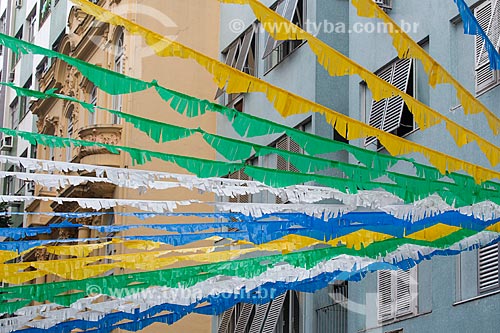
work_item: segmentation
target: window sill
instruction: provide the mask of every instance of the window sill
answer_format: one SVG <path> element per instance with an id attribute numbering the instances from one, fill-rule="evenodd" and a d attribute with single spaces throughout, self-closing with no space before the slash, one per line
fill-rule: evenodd
<path id="1" fill-rule="evenodd" d="M 490 92 L 494 89 L 500 86 L 500 79 L 499 81 L 486 88 L 479 92 L 476 92 L 475 97 L 478 98 Z"/>
<path id="2" fill-rule="evenodd" d="M 263 76 L 267 76 L 267 74 L 268 74 L 281 64 L 288 58 L 292 55 L 306 43 L 305 39 L 303 42 L 294 49 L 288 54 L 280 61 L 270 68 L 265 71 L 263 75 Z"/>
<path id="3" fill-rule="evenodd" d="M 413 315 L 409 315 L 405 317 L 396 319 L 395 320 L 379 323 L 378 326 L 373 327 L 362 330 L 358 330 L 357 332 L 359 333 L 363 333 L 368 332 L 375 330 L 379 331 L 382 328 L 402 322 L 408 320 L 428 315 L 432 313 L 432 311 L 427 311 L 429 312 L 420 313 Z M 392 331 L 396 330 L 397 332 L 397 329 L 392 329 Z"/>
<path id="4" fill-rule="evenodd" d="M 484 294 L 464 300 L 453 303 L 452 306 L 458 306 L 467 303 L 482 299 L 488 297 L 495 295 L 500 294 L 500 290 L 496 290 L 489 293 Z"/>

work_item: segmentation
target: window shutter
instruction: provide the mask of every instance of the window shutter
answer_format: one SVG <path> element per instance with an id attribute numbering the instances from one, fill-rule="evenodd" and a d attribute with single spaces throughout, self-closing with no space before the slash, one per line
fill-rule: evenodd
<path id="1" fill-rule="evenodd" d="M 248 57 L 250 48 L 255 34 L 254 31 L 254 27 L 252 24 L 252 26 L 245 34 L 242 41 L 240 50 L 235 66 L 235 68 L 241 71 L 243 71 Z"/>
<path id="2" fill-rule="evenodd" d="M 485 247 L 479 250 L 479 268 L 478 272 L 479 276 L 479 292 L 481 293 L 493 289 L 500 287 L 499 273 L 499 246 L 500 245 L 497 244 Z"/>
<path id="3" fill-rule="evenodd" d="M 245 333 L 249 320 L 254 308 L 254 306 L 255 305 L 246 303 L 242 305 L 242 309 L 240 315 L 238 319 L 234 333 Z"/>
<path id="4" fill-rule="evenodd" d="M 393 304 L 392 271 L 379 271 L 378 276 L 378 310 L 377 312 L 378 316 L 378 320 L 381 322 L 389 320 L 394 318 Z"/>
<path id="5" fill-rule="evenodd" d="M 384 115 L 386 108 L 387 103 L 387 99 L 383 99 L 379 101 L 373 100 L 369 120 L 369 125 L 373 127 L 381 129 L 382 127 Z M 379 73 L 377 75 L 382 79 L 389 83 L 392 82 L 393 70 L 393 66 L 388 66 Z M 368 137 L 365 141 L 365 145 L 368 145 L 376 141 L 378 139 L 375 137 Z"/>
<path id="6" fill-rule="evenodd" d="M 285 293 L 275 298 L 271 303 L 267 317 L 265 321 L 264 326 L 262 330 L 262 333 L 272 333 L 275 331 L 286 297 L 287 293 Z"/>
<path id="7" fill-rule="evenodd" d="M 498 22 L 500 19 L 500 0 L 493 0 L 491 1 L 487 1 L 483 4 L 475 9 L 474 14 L 480 25 L 494 45 L 499 46 L 500 38 L 500 23 Z M 497 79 L 497 75 L 496 71 L 490 70 L 489 63 L 488 53 L 485 46 L 485 43 L 481 37 L 477 36 L 475 38 L 475 55 L 476 75 L 475 79 L 476 83 L 476 93 L 478 93 L 494 84 Z"/>
<path id="8" fill-rule="evenodd" d="M 391 320 L 405 316 L 417 313 L 418 298 L 417 267 L 408 270 L 386 271 L 379 271 L 378 276 L 378 320 L 382 322 Z"/>
<path id="9" fill-rule="evenodd" d="M 275 12 L 286 19 L 291 22 L 293 19 L 294 14 L 297 9 L 298 3 L 299 0 L 282 0 L 278 5 Z M 263 59 L 270 55 L 276 48 L 285 42 L 284 40 L 277 41 L 273 39 L 271 35 L 268 35 L 268 37 L 264 51 Z"/>
<path id="10" fill-rule="evenodd" d="M 410 270 L 399 270 L 395 272 L 396 278 L 395 290 L 396 296 L 396 306 L 395 313 L 396 317 L 402 316 L 413 313 L 413 299 L 415 295 L 412 292 L 412 278 Z"/>
<path id="11" fill-rule="evenodd" d="M 233 173 L 228 176 L 229 179 L 238 180 L 249 181 L 250 177 L 244 172 L 244 168 Z M 250 201 L 250 196 L 247 194 L 243 195 L 239 195 L 233 198 L 229 198 L 229 202 L 238 203 L 249 203 Z"/>
<path id="12" fill-rule="evenodd" d="M 250 325 L 249 333 L 260 333 L 261 331 L 262 326 L 266 318 L 267 313 L 270 303 L 266 303 L 266 304 L 257 305 L 256 308 L 254 317 L 251 326 Z"/>
<path id="13" fill-rule="evenodd" d="M 222 315 L 221 320 L 217 333 L 227 333 L 229 328 L 230 322 L 234 311 L 234 307 L 231 307 L 231 308 L 225 311 Z"/>
<path id="14" fill-rule="evenodd" d="M 239 40 L 232 45 L 231 45 L 229 49 L 227 54 L 225 63 L 233 68 L 235 64 L 237 52 L 240 46 L 240 40 L 238 39 Z M 224 92 L 224 90 L 219 88 L 214 99 L 218 99 Z"/>
<path id="15" fill-rule="evenodd" d="M 396 96 L 388 99 L 384 116 L 382 129 L 387 132 L 392 132 L 401 126 L 401 122 L 404 105 L 404 101 L 401 96 Z M 396 87 L 403 92 L 407 92 L 412 65 L 412 59 L 401 59 L 395 63 L 392 78 L 392 85 Z"/>

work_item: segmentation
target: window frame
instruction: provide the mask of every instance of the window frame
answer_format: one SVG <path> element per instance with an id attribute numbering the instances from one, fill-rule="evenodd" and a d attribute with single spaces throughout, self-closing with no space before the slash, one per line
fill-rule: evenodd
<path id="1" fill-rule="evenodd" d="M 296 40 L 278 41 L 274 40 L 270 34 L 266 32 L 266 41 L 262 58 L 264 61 L 264 76 L 266 75 L 283 62 L 297 50 L 307 42 L 304 40 Z M 301 28 L 304 28 L 304 23 L 307 19 L 307 0 L 297 0 L 297 4 L 290 19 L 289 15 L 285 16 L 287 8 L 286 4 L 278 14 Z M 282 0 L 277 2 L 270 7 L 276 12 L 281 3 L 288 3 L 295 0 Z M 301 4 L 302 9 L 302 13 L 299 13 L 301 17 L 298 17 L 299 22 L 294 22 L 296 14 L 300 7 Z M 271 50 L 268 50 L 272 40 L 274 43 Z M 301 18 L 302 22 L 300 22 Z"/>
<path id="2" fill-rule="evenodd" d="M 259 22 L 255 21 L 221 52 L 224 59 L 225 64 L 240 71 L 252 76 L 257 77 L 258 75 L 259 33 Z M 243 94 L 227 94 L 224 88 L 218 88 L 214 99 L 216 100 L 223 96 L 224 96 L 224 103 L 228 106 L 237 102 L 237 98 Z M 253 53 L 253 70 L 249 71 L 249 56 Z"/>

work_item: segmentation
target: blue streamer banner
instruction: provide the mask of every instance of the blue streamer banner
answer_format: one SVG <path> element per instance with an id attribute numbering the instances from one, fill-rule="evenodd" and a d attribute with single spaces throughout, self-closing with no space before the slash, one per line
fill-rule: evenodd
<path id="1" fill-rule="evenodd" d="M 498 51 L 495 46 L 489 38 L 486 33 L 482 28 L 472 12 L 464 0 L 453 0 L 457 6 L 463 22 L 464 28 L 464 33 L 470 35 L 477 35 L 481 37 L 485 44 L 485 47 L 488 53 L 490 64 L 490 68 L 494 70 L 500 70 L 500 55 Z"/>

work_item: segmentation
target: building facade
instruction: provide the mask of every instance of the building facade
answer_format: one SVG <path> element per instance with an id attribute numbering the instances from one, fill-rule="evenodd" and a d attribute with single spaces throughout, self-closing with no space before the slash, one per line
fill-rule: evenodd
<path id="1" fill-rule="evenodd" d="M 290 292 L 265 305 L 241 304 L 218 317 L 213 324 L 213 332 L 302 332 L 306 333 L 387 332 L 496 332 L 500 323 L 497 313 L 500 305 L 499 246 L 495 245 L 452 257 L 439 257 L 422 263 L 408 271 L 370 273 L 360 282 L 337 281 L 325 289 L 312 294 Z M 458 158 L 491 168 L 490 164 L 474 143 L 459 149 L 442 124 L 422 131 L 415 125 L 412 115 L 402 101 L 390 100 L 374 102 L 366 85 L 358 76 L 331 77 L 318 62 L 306 43 L 299 41 L 275 42 L 258 24 L 249 6 L 223 5 L 221 9 L 221 41 L 220 58 L 228 64 L 280 87 L 358 120 Z M 453 86 L 447 85 L 430 88 L 426 74 L 419 60 L 399 60 L 390 36 L 383 30 L 377 31 L 378 20 L 358 17 L 356 8 L 349 1 L 281 0 L 261 1 L 289 20 L 307 30 L 329 45 L 417 99 L 493 143 L 497 142 L 482 115 L 465 116 Z M 435 59 L 495 114 L 499 116 L 500 89 L 497 71 L 491 71 L 483 47 L 473 36 L 464 35 L 462 22 L 453 1 L 393 1 L 377 1 L 396 22 Z M 332 139 L 341 139 L 331 126 L 318 114 L 298 115 L 283 119 L 262 94 L 227 95 L 220 91 L 216 94 L 221 102 L 238 110 Z M 496 46 L 500 47 L 498 28 L 500 24 L 500 2 L 496 0 L 466 1 Z M 255 143 L 301 153 L 300 147 L 287 137 L 263 136 L 255 139 Z M 294 172 L 293 165 L 285 163 L 275 156 L 252 158 L 250 164 Z M 354 145 L 385 153 L 384 148 L 374 139 L 350 141 Z M 217 123 L 218 134 L 240 138 L 221 116 Z M 352 156 L 337 153 L 323 156 L 329 159 L 352 163 L 358 162 Z M 242 201 L 278 202 L 275 197 L 267 196 L 242 197 Z M 242 20 L 244 28 L 235 32 L 233 20 Z M 409 156 L 426 165 L 426 159 L 416 154 Z M 244 42 L 247 34 L 252 34 L 252 43 Z M 330 170 L 324 174 L 335 175 Z"/>
<path id="2" fill-rule="evenodd" d="M 123 28 L 101 23 L 74 6 L 68 0 L 49 0 L 5 1 L 1 0 L 0 17 L 7 17 L 7 33 L 33 43 L 111 70 L 148 81 L 157 80 L 163 86 L 205 99 L 213 99 L 213 92 L 216 87 L 210 76 L 201 71 L 197 65 L 176 59 L 160 58 L 138 37 L 130 35 Z M 3 102 L 4 127 L 57 136 L 182 155 L 190 155 L 207 159 L 215 159 L 215 152 L 198 137 L 189 138 L 180 142 L 157 144 L 130 124 L 102 110 L 91 113 L 79 104 L 56 99 L 36 100 L 18 99 L 12 90 L 1 88 Z M 202 127 L 210 132 L 215 132 L 215 116 L 209 114 L 192 121 L 172 109 L 153 91 L 120 96 L 111 96 L 100 90 L 74 68 L 62 61 L 28 54 L 19 59 L 4 48 L 0 59 L 16 85 L 42 91 L 54 89 L 58 92 L 95 105 L 138 116 L 192 128 Z M 151 29 L 187 44 L 195 46 L 213 57 L 218 57 L 219 3 L 208 1 L 200 6 L 199 0 L 175 1 L 94 0 L 96 4 L 113 11 Z M 214 201 L 213 195 L 178 189 L 170 191 L 149 191 L 145 193 L 108 184 L 91 183 L 59 189 L 19 184 L 14 180 L 5 179 L 4 194 L 11 194 L 56 197 L 171 201 L 197 199 L 204 202 Z M 156 160 L 143 165 L 134 165 L 129 155 L 111 153 L 105 149 L 86 147 L 53 148 L 42 146 L 35 147 L 13 137 L 14 142 L 11 148 L 3 147 L 3 152 L 22 157 L 122 168 L 179 173 L 185 173 L 184 169 L 163 161 Z M 210 332 L 211 316 L 191 315 L 171 326 L 155 324 L 145 330 L 151 332 L 178 332 L 183 331 Z M 103 211 L 110 214 L 103 217 L 78 219 L 73 222 L 89 225 L 123 225 L 144 223 L 136 218 L 117 214 L 137 211 L 127 206 Z M 15 206 L 13 210 L 36 213 L 47 212 L 91 212 L 72 203 L 59 204 L 35 199 L 24 206 Z M 133 236 L 132 232 L 127 234 L 101 235 L 84 229 L 80 230 L 57 229 L 48 239 Z M 42 226 L 62 222 L 58 217 L 35 214 L 24 219 L 24 226 Z M 129 250 L 120 244 L 111 244 L 91 255 L 111 255 L 125 253 Z M 24 255 L 23 261 L 59 259 L 43 250 L 36 250 Z M 148 219 L 148 223 L 180 223 L 179 218 L 161 217 Z M 33 282 L 46 283 L 61 280 L 54 276 L 46 276 Z M 198 205 L 185 209 L 192 212 L 207 211 L 207 206 Z M 124 274 L 124 270 L 106 272 L 106 274 Z M 7 165 L 3 168 L 8 171 L 21 171 Z"/>

